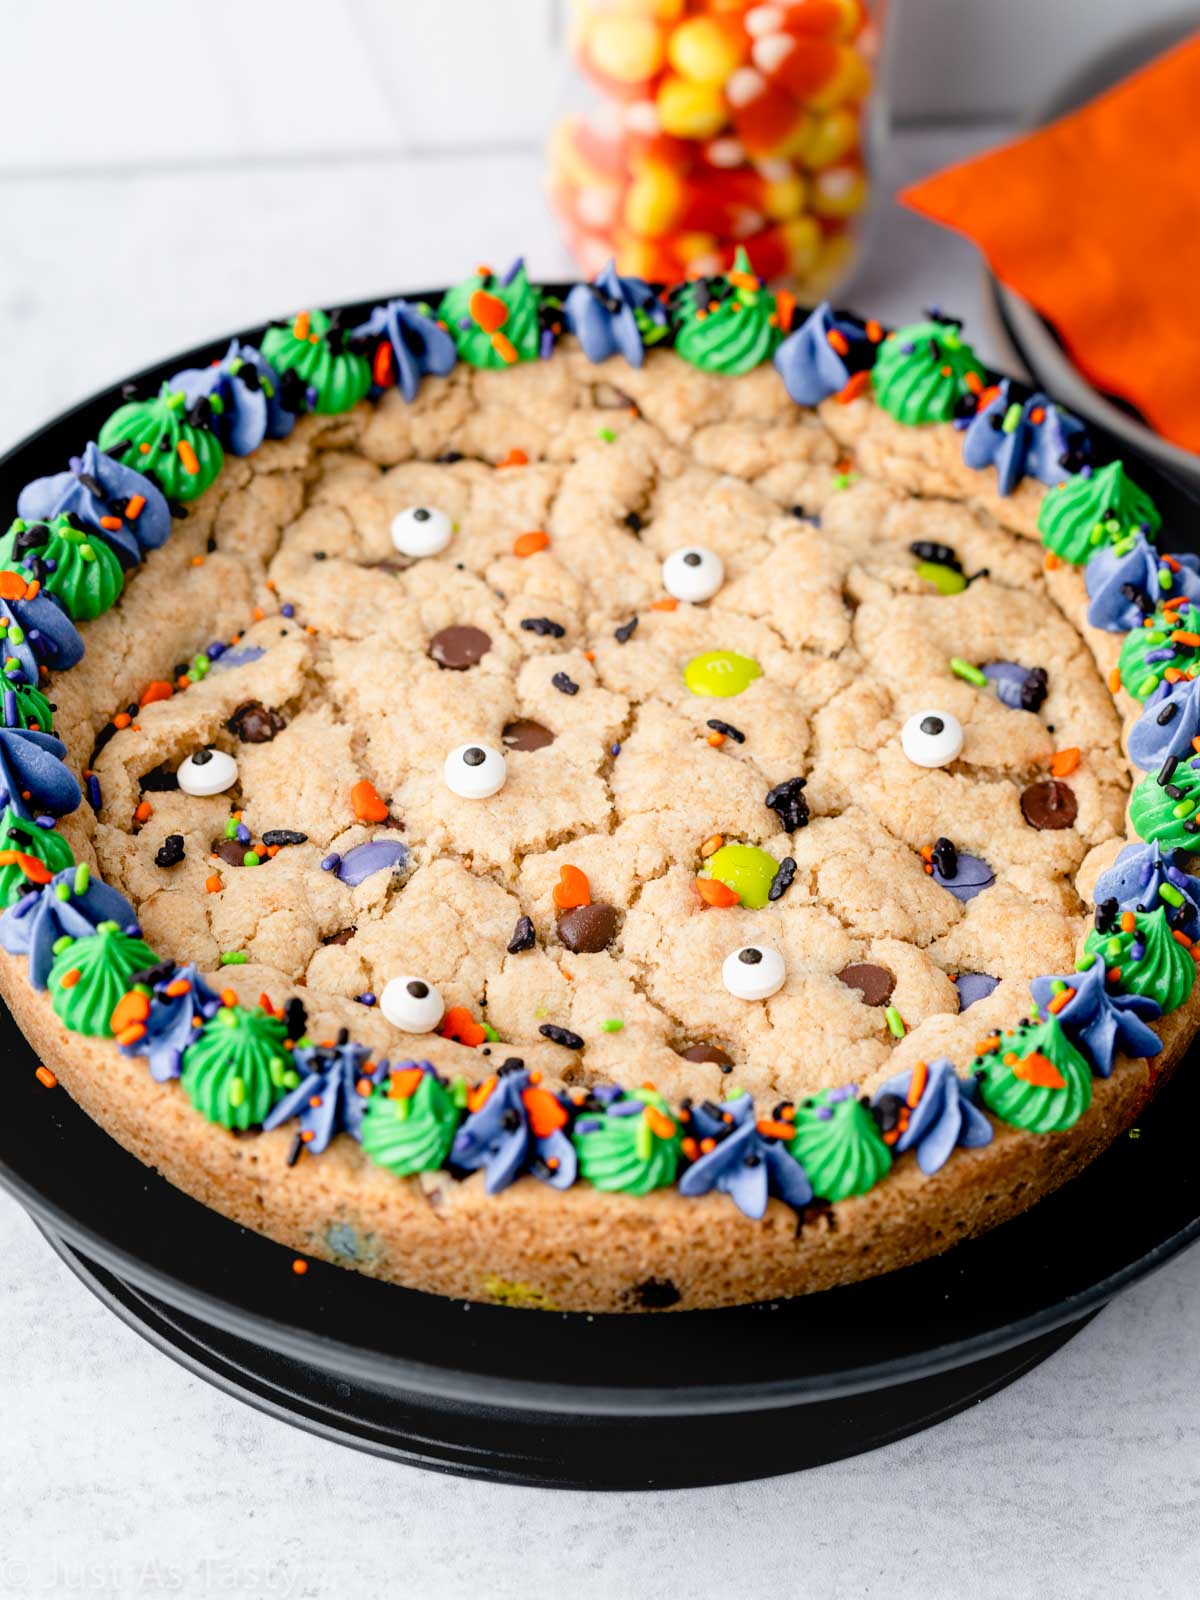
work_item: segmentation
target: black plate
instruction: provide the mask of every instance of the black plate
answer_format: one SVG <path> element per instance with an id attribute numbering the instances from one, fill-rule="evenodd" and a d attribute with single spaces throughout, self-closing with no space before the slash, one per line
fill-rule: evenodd
<path id="1" fill-rule="evenodd" d="M 162 1348 L 256 1404 L 354 1444 L 437 1467 L 527 1482 L 622 1485 L 722 1481 L 833 1459 L 924 1426 L 990 1392 L 1045 1355 L 1121 1288 L 1165 1262 L 1200 1233 L 1200 1179 L 1192 1132 L 1200 1116 L 1200 1079 L 1188 1061 L 1143 1118 L 1137 1136 L 1122 1138 L 1081 1176 L 1023 1217 L 943 1256 L 890 1276 L 795 1301 L 688 1315 L 586 1317 L 464 1304 L 411 1292 L 314 1261 L 303 1278 L 291 1272 L 291 1254 L 186 1197 L 121 1149 L 60 1090 L 46 1091 L 34 1077 L 36 1057 L 10 1017 L 0 1019 L 7 1088 L 0 1126 L 0 1180 L 47 1229 L 93 1289 Z M 121 399 L 116 387 L 63 415 L 0 461 L 0 504 L 12 505 L 26 480 L 65 465 Z M 139 388 L 224 352 L 222 339 L 138 374 Z M 1136 469 L 1168 514 L 1196 507 L 1149 465 Z"/>

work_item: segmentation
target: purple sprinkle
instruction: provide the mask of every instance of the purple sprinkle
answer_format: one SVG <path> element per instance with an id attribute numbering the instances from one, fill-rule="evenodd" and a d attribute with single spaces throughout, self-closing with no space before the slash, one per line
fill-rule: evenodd
<path id="1" fill-rule="evenodd" d="M 1080 469 L 1079 476 L 1086 479 L 1090 479 L 1093 474 L 1093 468 L 1089 465 L 1085 465 Z"/>
<path id="2" fill-rule="evenodd" d="M 1186 876 L 1181 870 L 1174 866 L 1166 866 L 1165 875 L 1170 882 L 1178 887 L 1184 887 L 1186 883 Z M 1149 881 L 1149 873 L 1146 880 Z"/>
<path id="3" fill-rule="evenodd" d="M 914 353 L 915 345 L 910 341 L 906 341 L 900 345 L 901 353 L 908 354 Z"/>
<path id="4" fill-rule="evenodd" d="M 1170 648 L 1162 648 L 1148 652 L 1143 659 L 1147 663 L 1171 660 L 1174 656 L 1174 650 Z"/>
<path id="5" fill-rule="evenodd" d="M 832 1120 L 833 1116 L 833 1112 L 831 1108 L 827 1106 L 820 1106 L 815 1109 L 814 1116 L 819 1120 Z"/>
<path id="6" fill-rule="evenodd" d="M 375 873 L 386 870 L 396 871 L 403 867 L 408 857 L 408 848 L 401 841 L 381 839 L 369 841 L 350 850 L 341 858 L 336 872 L 339 880 L 351 887 L 357 887 Z"/>
<path id="7" fill-rule="evenodd" d="M 44 564 L 48 571 L 52 571 L 57 570 L 58 564 L 56 560 L 52 558 L 46 558 Z"/>
<path id="8" fill-rule="evenodd" d="M 499 280 L 502 287 L 506 287 L 510 285 L 524 266 L 524 258 L 519 256 L 513 262 L 507 271 Z"/>
<path id="9" fill-rule="evenodd" d="M 553 352 L 554 346 L 554 335 L 551 329 L 545 328 L 541 334 L 539 350 L 540 358 L 544 360 L 549 359 Z"/>
<path id="10" fill-rule="evenodd" d="M 459 325 L 462 330 L 470 330 L 474 325 L 473 320 L 467 316 L 459 318 Z"/>
<path id="11" fill-rule="evenodd" d="M 74 474 L 78 474 L 82 469 L 82 458 L 78 456 L 73 456 L 69 459 L 68 466 L 70 471 Z"/>
<path id="12" fill-rule="evenodd" d="M 141 926 L 135 921 L 124 925 L 123 932 L 130 937 L 141 938 Z"/>
<path id="13" fill-rule="evenodd" d="M 295 616 L 295 606 L 291 603 L 286 603 L 281 608 L 281 613 L 284 617 L 291 618 Z"/>
<path id="14" fill-rule="evenodd" d="M 599 1131 L 602 1126 L 601 1119 L 593 1117 L 578 1119 L 575 1125 L 575 1131 L 581 1134 L 586 1135 Z"/>
<path id="15" fill-rule="evenodd" d="M 610 746 L 610 754 L 614 757 L 619 755 L 621 748 L 621 743 L 615 743 Z"/>
<path id="16" fill-rule="evenodd" d="M 98 813 L 102 804 L 100 787 L 99 782 L 95 774 L 90 774 L 86 780 L 87 784 L 88 798 L 94 812 Z"/>
<path id="17" fill-rule="evenodd" d="M 218 641 L 210 644 L 206 653 L 211 660 L 219 659 L 225 652 L 227 645 L 222 642 Z"/>
<path id="18" fill-rule="evenodd" d="M 1136 941 L 1130 945 L 1130 955 L 1133 961 L 1138 962 L 1142 960 L 1145 954 L 1145 945 L 1140 941 Z"/>
<path id="19" fill-rule="evenodd" d="M 32 643 L 39 641 L 42 637 L 39 630 L 32 628 L 27 631 L 27 639 Z"/>
<path id="20" fill-rule="evenodd" d="M 341 857 L 339 853 L 333 852 L 326 856 L 320 863 L 321 870 L 328 872 L 334 870 L 340 863 Z"/>
<path id="21" fill-rule="evenodd" d="M 368 991 L 361 994 L 357 997 L 359 1003 L 365 1006 L 370 1007 L 376 1005 L 376 995 L 372 992 Z"/>
<path id="22" fill-rule="evenodd" d="M 850 1084 L 829 1091 L 827 1098 L 829 1104 L 837 1103 L 855 1097 L 857 1093 L 857 1085 Z"/>
<path id="23" fill-rule="evenodd" d="M 247 826 L 243 823 L 238 823 L 235 835 L 237 842 L 245 844 L 250 842 L 252 836 Z"/>
<path id="24" fill-rule="evenodd" d="M 318 399 L 318 391 L 316 385 L 309 385 L 306 390 L 306 400 L 310 409 L 315 409 Z"/>
<path id="25" fill-rule="evenodd" d="M 644 1104 L 639 1100 L 633 1099 L 612 1105 L 609 1109 L 609 1114 L 613 1116 L 628 1116 L 641 1114 L 645 1108 Z"/>
<path id="26" fill-rule="evenodd" d="M 51 816 L 44 814 L 38 814 L 34 819 L 36 825 L 44 829 L 50 829 L 54 827 L 54 820 Z"/>

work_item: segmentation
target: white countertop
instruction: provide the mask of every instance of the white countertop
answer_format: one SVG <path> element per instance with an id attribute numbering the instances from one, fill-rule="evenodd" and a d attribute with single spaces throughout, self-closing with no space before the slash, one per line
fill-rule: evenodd
<path id="1" fill-rule="evenodd" d="M 55 1258 L 18 1207 L 0 1199 L 0 1597 L 49 1594 L 301 1596 L 512 1597 L 567 1593 L 575 1600 L 768 1595 L 941 1600 L 1061 1600 L 1092 1595 L 1177 1597 L 1196 1592 L 1200 1531 L 1200 1251 L 1195 1250 L 1123 1296 L 1069 1345 L 1015 1386 L 928 1433 L 833 1467 L 762 1483 L 674 1494 L 589 1496 L 503 1488 L 396 1467 L 315 1439 L 226 1398 L 157 1353 L 103 1309 Z M 148 361 L 231 328 L 309 304 L 451 281 L 485 252 L 496 265 L 523 249 L 536 276 L 570 273 L 541 203 L 536 155 L 509 151 L 494 156 L 354 159 L 0 179 L 1 450 L 70 402 Z M 1011 354 L 984 308 L 978 261 L 962 241 L 886 207 L 880 247 L 849 293 L 854 303 L 886 320 L 904 320 L 932 301 L 962 316 L 983 356 L 1011 365 Z M 1000 129 L 907 133 L 892 146 L 882 191 L 995 139 Z"/>

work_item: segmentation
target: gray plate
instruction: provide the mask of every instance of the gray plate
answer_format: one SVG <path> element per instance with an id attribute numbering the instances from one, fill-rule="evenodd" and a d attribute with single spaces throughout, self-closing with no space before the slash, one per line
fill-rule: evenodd
<path id="1" fill-rule="evenodd" d="M 1164 439 L 1126 409 L 1094 388 L 1075 366 L 1045 319 L 1027 301 L 987 273 L 1002 321 L 1026 366 L 1041 385 L 1082 418 L 1098 423 L 1154 459 L 1169 472 L 1193 485 L 1200 483 L 1200 456 Z M 1077 69 L 1028 120 L 1029 129 L 1043 126 L 1083 105 L 1196 31 L 1197 16 L 1195 12 L 1129 36 Z"/>

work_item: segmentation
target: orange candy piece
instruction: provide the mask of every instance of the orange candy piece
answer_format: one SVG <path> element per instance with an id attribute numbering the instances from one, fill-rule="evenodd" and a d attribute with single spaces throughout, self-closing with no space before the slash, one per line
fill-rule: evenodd
<path id="1" fill-rule="evenodd" d="M 485 333 L 493 334 L 503 326 L 508 317 L 508 308 L 502 299 L 482 289 L 476 289 L 469 298 L 468 307 L 470 316 Z"/>
<path id="2" fill-rule="evenodd" d="M 514 556 L 526 558 L 548 547 L 551 541 L 549 535 L 543 531 L 537 530 L 527 532 L 520 535 L 514 541 L 513 550 Z"/>
<path id="3" fill-rule="evenodd" d="M 150 1009 L 150 997 L 138 990 L 131 990 L 122 996 L 114 1007 L 110 1017 L 110 1029 L 115 1034 L 119 1034 L 129 1027 L 146 1022 Z"/>
<path id="4" fill-rule="evenodd" d="M 707 905 L 720 908 L 727 908 L 740 903 L 740 897 L 737 892 L 719 880 L 708 878 L 696 878 L 696 887 L 702 900 Z"/>
<path id="5" fill-rule="evenodd" d="M 363 779 L 355 783 L 351 791 L 351 803 L 356 817 L 361 821 L 382 822 L 388 819 L 388 808 L 370 781 Z"/>
<path id="6" fill-rule="evenodd" d="M 560 882 L 554 887 L 553 896 L 554 903 L 559 910 L 568 910 L 587 906 L 591 904 L 590 886 L 587 876 L 577 867 L 565 863 L 560 869 Z"/>
<path id="7" fill-rule="evenodd" d="M 0 598 L 7 600 L 24 598 L 26 594 L 26 581 L 17 573 L 9 571 L 0 572 Z"/>
<path id="8" fill-rule="evenodd" d="M 531 1130 L 536 1138 L 544 1138 L 566 1126 L 567 1113 L 554 1095 L 545 1089 L 529 1086 L 522 1092 L 522 1101 L 528 1116 Z"/>
<path id="9" fill-rule="evenodd" d="M 1057 1089 L 1066 1088 L 1066 1081 L 1059 1070 L 1049 1059 L 1039 1052 L 1034 1051 L 1028 1057 L 1013 1064 L 1011 1069 L 1014 1075 L 1023 1081 L 1037 1087 Z"/>
<path id="10" fill-rule="evenodd" d="M 469 1047 L 474 1048 L 486 1041 L 487 1035 L 486 1029 L 472 1017 L 467 1008 L 459 1006 L 447 1010 L 438 1031 L 442 1037 L 459 1042 Z"/>
<path id="11" fill-rule="evenodd" d="M 395 1099 L 408 1099 L 415 1093 L 424 1075 L 423 1069 L 417 1067 L 394 1069 L 390 1074 L 389 1097 Z"/>
<path id="12" fill-rule="evenodd" d="M 148 685 L 139 698 L 139 705 L 143 707 L 154 702 L 166 700 L 172 697 L 174 690 L 173 685 L 165 680 L 155 680 Z"/>

